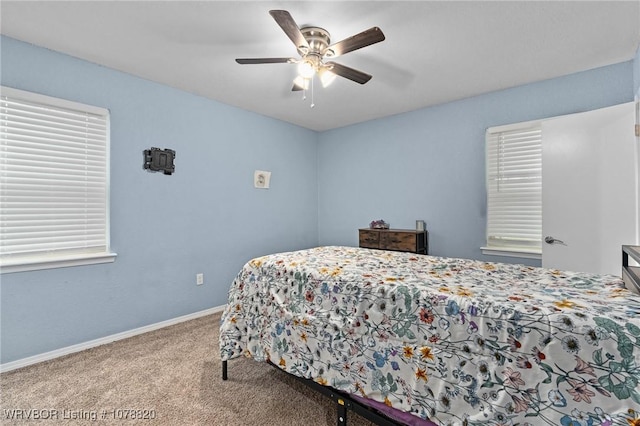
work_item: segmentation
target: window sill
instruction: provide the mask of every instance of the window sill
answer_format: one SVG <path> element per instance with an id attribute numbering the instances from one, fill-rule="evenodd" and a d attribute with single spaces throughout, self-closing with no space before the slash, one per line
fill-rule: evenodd
<path id="1" fill-rule="evenodd" d="M 95 264 L 110 263 L 114 262 L 117 255 L 116 253 L 99 253 L 101 254 L 82 255 L 72 256 L 55 259 L 47 259 L 45 258 L 35 259 L 18 263 L 5 263 L 0 265 L 0 274 L 41 270 Z"/>
<path id="2" fill-rule="evenodd" d="M 532 250 L 522 249 L 503 249 L 488 247 L 481 247 L 482 253 L 486 255 L 499 256 L 515 257 L 519 258 L 534 259 L 541 260 L 542 256 L 541 252 L 537 252 Z"/>

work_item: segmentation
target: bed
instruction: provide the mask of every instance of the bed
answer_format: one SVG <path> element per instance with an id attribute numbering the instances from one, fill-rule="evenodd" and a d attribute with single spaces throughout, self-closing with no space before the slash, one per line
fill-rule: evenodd
<path id="1" fill-rule="evenodd" d="M 331 246 L 270 255 L 249 260 L 232 283 L 220 327 L 220 351 L 222 362 L 241 356 L 269 362 L 291 374 L 366 401 L 437 424 L 496 425 L 640 425 L 640 297 L 625 289 L 621 277 L 570 272 L 517 265 L 349 247 Z"/>

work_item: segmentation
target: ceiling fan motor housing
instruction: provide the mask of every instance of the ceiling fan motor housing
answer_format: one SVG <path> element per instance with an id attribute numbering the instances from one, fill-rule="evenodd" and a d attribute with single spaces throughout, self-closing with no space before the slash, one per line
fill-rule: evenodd
<path id="1" fill-rule="evenodd" d="M 329 50 L 325 51 L 330 44 L 330 35 L 328 31 L 319 27 L 304 27 L 299 29 L 310 47 L 307 52 L 305 47 L 298 47 L 299 53 L 303 56 L 310 54 L 317 55 L 320 59 L 324 56 L 329 57 L 333 56 L 333 51 Z"/>

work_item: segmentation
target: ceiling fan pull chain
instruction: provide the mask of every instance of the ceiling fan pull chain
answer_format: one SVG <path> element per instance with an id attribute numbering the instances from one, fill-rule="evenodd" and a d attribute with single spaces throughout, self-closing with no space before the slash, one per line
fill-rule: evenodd
<path id="1" fill-rule="evenodd" d="M 314 79 L 312 76 L 311 81 L 311 101 L 310 108 L 314 108 L 315 104 L 314 103 Z"/>

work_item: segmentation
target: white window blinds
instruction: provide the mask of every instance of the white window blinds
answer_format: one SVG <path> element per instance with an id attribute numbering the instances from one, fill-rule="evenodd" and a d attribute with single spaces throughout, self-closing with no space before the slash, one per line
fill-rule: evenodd
<path id="1" fill-rule="evenodd" d="M 487 248 L 491 249 L 537 253 L 541 253 L 542 221 L 542 132 L 539 124 L 523 126 L 499 132 L 488 128 L 486 135 L 486 175 L 487 197 Z"/>
<path id="2" fill-rule="evenodd" d="M 100 255 L 109 252 L 108 216 L 109 114 L 107 110 L 23 91 L 2 87 L 0 103 L 0 266 L 35 263 Z"/>

